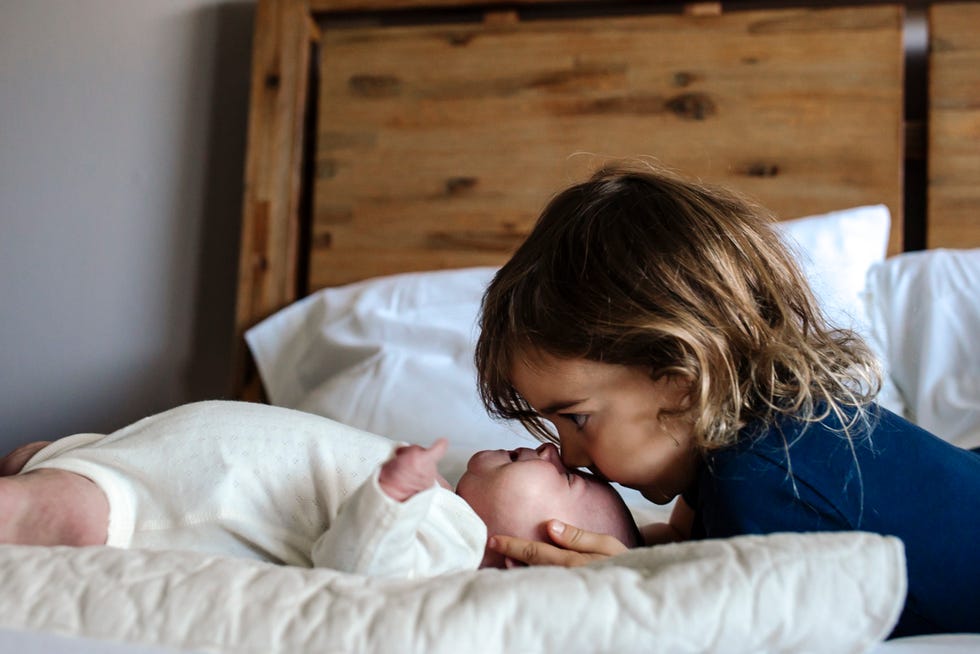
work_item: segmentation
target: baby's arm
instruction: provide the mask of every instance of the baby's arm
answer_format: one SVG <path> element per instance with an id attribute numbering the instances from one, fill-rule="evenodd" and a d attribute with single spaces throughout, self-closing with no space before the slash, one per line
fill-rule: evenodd
<path id="1" fill-rule="evenodd" d="M 344 501 L 330 526 L 313 545 L 311 558 L 315 566 L 386 578 L 411 578 L 417 576 L 476 569 L 483 557 L 487 534 L 485 525 L 463 499 L 456 495 L 436 470 L 436 464 L 446 450 L 447 443 L 440 439 L 429 449 L 417 446 L 399 447 L 393 458 L 382 466 Z"/>
<path id="2" fill-rule="evenodd" d="M 428 489 L 438 482 L 440 486 L 451 490 L 450 484 L 438 473 L 437 464 L 448 448 L 448 441 L 444 438 L 440 438 L 428 449 L 418 445 L 403 446 L 396 449 L 394 457 L 383 465 L 380 471 L 378 481 L 381 488 L 388 496 L 402 503 L 417 493 Z"/>

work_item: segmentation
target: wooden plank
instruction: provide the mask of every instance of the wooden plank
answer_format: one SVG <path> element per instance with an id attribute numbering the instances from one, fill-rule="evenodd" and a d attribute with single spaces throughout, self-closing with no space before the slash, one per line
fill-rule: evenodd
<path id="1" fill-rule="evenodd" d="M 872 7 L 731 12 L 712 16 L 668 15 L 547 20 L 496 24 L 443 24 L 424 26 L 326 28 L 322 44 L 311 288 L 345 283 L 401 266 L 410 270 L 502 261 L 528 230 L 549 196 L 610 157 L 651 157 L 679 171 L 738 188 L 786 219 L 865 204 L 886 203 L 894 216 L 890 252 L 900 251 L 902 235 L 903 88 L 902 7 Z"/>
<path id="2" fill-rule="evenodd" d="M 489 6 L 497 3 L 487 0 L 311 0 L 309 4 L 312 10 L 316 12 L 371 11 L 454 8 Z M 592 2 L 595 0 L 510 0 L 505 4 L 519 6 L 526 6 L 556 4 L 570 4 Z"/>
<path id="3" fill-rule="evenodd" d="M 261 388 L 243 338 L 244 332 L 255 323 L 296 299 L 299 228 L 298 214 L 305 114 L 311 44 L 319 35 L 306 3 L 298 0 L 260 0 L 257 6 L 253 53 L 247 150 L 235 330 L 236 351 L 232 394 L 245 399 L 259 399 Z"/>
<path id="4" fill-rule="evenodd" d="M 929 97 L 929 132 L 927 226 L 926 236 L 928 248 L 948 247 L 959 248 L 980 247 L 980 3 L 953 3 L 935 5 L 930 8 Z"/>
<path id="5" fill-rule="evenodd" d="M 597 4 L 595 0 L 508 0 L 505 4 L 494 0 L 309 0 L 309 6 L 315 12 L 374 12 L 396 10 L 417 10 L 447 8 L 492 7 L 503 5 L 518 7 L 525 7 L 559 5 Z M 633 0 L 636 5 L 668 10 L 698 13 L 718 13 L 723 10 L 731 10 L 739 5 L 766 6 L 779 7 L 794 4 L 792 0 L 737 0 L 730 2 L 690 0 Z M 854 5 L 877 4 L 881 0 L 820 0 L 811 3 L 817 5 Z M 906 5 L 914 0 L 905 0 Z"/>

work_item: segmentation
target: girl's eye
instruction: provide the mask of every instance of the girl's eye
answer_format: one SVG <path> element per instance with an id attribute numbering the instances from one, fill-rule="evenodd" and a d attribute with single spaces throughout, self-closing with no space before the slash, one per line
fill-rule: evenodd
<path id="1" fill-rule="evenodd" d="M 567 414 L 560 414 L 565 418 L 569 420 L 574 423 L 577 428 L 582 429 L 585 425 L 588 419 L 588 416 L 584 414 L 569 413 Z"/>

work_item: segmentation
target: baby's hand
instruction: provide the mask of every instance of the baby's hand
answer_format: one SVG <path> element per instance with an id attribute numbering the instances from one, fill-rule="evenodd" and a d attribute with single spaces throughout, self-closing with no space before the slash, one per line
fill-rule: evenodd
<path id="1" fill-rule="evenodd" d="M 0 459 L 0 476 L 6 476 L 18 474 L 26 463 L 40 450 L 52 442 L 50 441 L 35 441 L 19 447 Z"/>
<path id="2" fill-rule="evenodd" d="M 436 465 L 448 449 L 448 441 L 444 438 L 440 438 L 428 449 L 418 445 L 400 446 L 395 452 L 394 457 L 383 465 L 379 474 L 379 485 L 388 496 L 400 502 L 405 501 L 417 493 L 432 487 L 436 481 L 445 484 L 438 472 Z"/>

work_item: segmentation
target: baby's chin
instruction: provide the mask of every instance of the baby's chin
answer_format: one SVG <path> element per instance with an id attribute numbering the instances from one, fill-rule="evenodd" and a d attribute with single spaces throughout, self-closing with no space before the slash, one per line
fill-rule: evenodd
<path id="1" fill-rule="evenodd" d="M 480 565 L 481 568 L 486 568 L 509 569 L 523 567 L 527 567 L 527 564 L 514 559 L 509 559 L 503 555 L 488 549 L 485 552 L 483 560 Z"/>
<path id="2" fill-rule="evenodd" d="M 495 568 L 502 569 L 506 567 L 504 554 L 503 555 L 488 548 L 485 551 L 484 555 L 479 568 Z"/>

